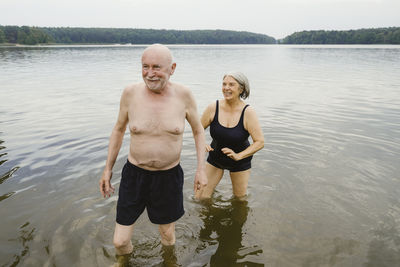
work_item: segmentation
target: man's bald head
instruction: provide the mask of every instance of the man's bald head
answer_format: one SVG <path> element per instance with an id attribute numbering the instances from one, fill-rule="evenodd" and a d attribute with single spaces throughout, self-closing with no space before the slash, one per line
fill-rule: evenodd
<path id="1" fill-rule="evenodd" d="M 149 46 L 144 50 L 142 57 L 142 61 L 143 61 L 143 57 L 149 54 L 151 54 L 160 58 L 161 58 L 166 65 L 171 66 L 172 64 L 172 54 L 168 47 L 164 46 L 166 45 L 158 44 L 154 44 Z"/>

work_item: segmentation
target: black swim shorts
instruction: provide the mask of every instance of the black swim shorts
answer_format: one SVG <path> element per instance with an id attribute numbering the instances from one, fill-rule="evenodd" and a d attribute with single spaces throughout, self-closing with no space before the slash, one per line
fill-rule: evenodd
<path id="1" fill-rule="evenodd" d="M 183 190 L 184 176 L 182 168 L 179 164 L 171 169 L 158 171 L 151 171 L 140 168 L 127 161 L 123 168 L 119 190 L 119 196 L 117 206 L 117 210 L 116 223 L 123 225 L 132 225 L 143 212 L 146 207 L 148 215 L 151 222 L 155 224 L 168 224 L 176 221 L 184 214 L 183 199 Z"/>

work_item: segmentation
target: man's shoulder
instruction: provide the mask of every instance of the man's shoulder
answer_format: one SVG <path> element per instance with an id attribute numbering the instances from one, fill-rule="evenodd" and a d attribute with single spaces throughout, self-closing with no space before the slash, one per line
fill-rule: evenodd
<path id="1" fill-rule="evenodd" d="M 190 92 L 190 89 L 186 86 L 182 84 L 173 82 L 171 82 L 172 89 L 173 87 L 175 91 L 179 93 L 185 93 Z"/>
<path id="2" fill-rule="evenodd" d="M 192 97 L 192 93 L 190 89 L 186 86 L 182 84 L 176 83 L 171 83 L 171 85 L 177 96 L 181 97 L 185 99 L 190 98 Z"/>
<path id="3" fill-rule="evenodd" d="M 128 94 L 130 95 L 136 93 L 144 88 L 144 83 L 138 83 L 134 84 L 131 84 L 125 87 L 123 91 L 123 94 Z"/>

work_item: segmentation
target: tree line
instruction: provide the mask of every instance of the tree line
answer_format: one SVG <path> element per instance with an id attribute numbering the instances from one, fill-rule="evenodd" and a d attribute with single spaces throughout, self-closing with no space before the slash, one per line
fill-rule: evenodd
<path id="1" fill-rule="evenodd" d="M 274 38 L 267 35 L 241 31 L 215 30 L 189 30 L 185 31 L 171 30 L 139 29 L 117 28 L 81 28 L 59 27 L 0 26 L 0 43 L 21 44 L 29 45 L 42 44 L 139 44 L 161 43 L 168 44 L 273 44 L 277 43 L 282 44 L 400 44 L 400 27 L 378 28 L 365 29 L 342 31 L 304 31 L 294 33 L 278 41 Z"/>
<path id="2" fill-rule="evenodd" d="M 117 44 L 149 44 L 153 43 L 174 44 L 276 44 L 276 39 L 267 35 L 252 33 L 251 32 L 220 30 L 189 30 L 185 31 L 171 30 L 137 29 L 113 28 L 80 28 L 58 27 L 0 26 L 0 43 L 23 44 L 31 45 L 40 44 Z"/>
<path id="3" fill-rule="evenodd" d="M 322 30 L 316 31 L 307 31 L 297 32 L 290 35 L 279 41 L 279 43 L 284 44 L 400 44 L 400 27 L 390 27 L 388 28 L 381 28 L 365 29 L 342 31 L 326 31 Z"/>
<path id="4" fill-rule="evenodd" d="M 0 43 L 24 44 L 30 45 L 50 43 L 52 39 L 49 35 L 44 32 L 39 28 L 35 27 L 21 26 L 23 27 L 13 26 L 0 26 Z"/>

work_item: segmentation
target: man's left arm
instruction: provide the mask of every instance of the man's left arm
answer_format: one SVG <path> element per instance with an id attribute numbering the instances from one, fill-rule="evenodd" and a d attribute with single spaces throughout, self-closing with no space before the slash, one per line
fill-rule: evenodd
<path id="1" fill-rule="evenodd" d="M 186 118 L 191 127 L 193 135 L 195 142 L 197 158 L 197 170 L 195 176 L 194 186 L 195 196 L 201 195 L 201 192 L 207 184 L 208 180 L 205 171 L 205 138 L 204 129 L 201 123 L 199 115 L 197 111 L 197 106 L 193 94 L 187 88 L 186 99 Z"/>

